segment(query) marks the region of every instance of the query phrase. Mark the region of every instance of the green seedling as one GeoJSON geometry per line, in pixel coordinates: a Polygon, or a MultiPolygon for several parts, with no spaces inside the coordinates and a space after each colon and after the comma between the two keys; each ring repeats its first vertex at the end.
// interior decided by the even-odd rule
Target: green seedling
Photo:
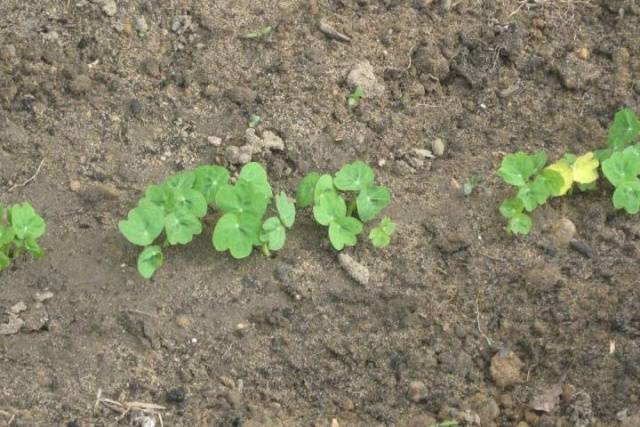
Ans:
{"type": "Polygon", "coordinates": [[[45,233],[46,228],[46,224],[43,218],[37,214],[31,205],[27,202],[13,205],[7,208],[0,204],[0,271],[10,266],[11,262],[23,253],[29,252],[36,260],[44,256],[44,252],[38,243],[38,239],[45,233]]]}
{"type": "Polygon", "coordinates": [[[608,144],[607,148],[578,156],[568,153],[555,163],[546,167],[547,157],[542,151],[534,155],[519,153],[506,155],[498,172],[505,182],[518,188],[517,195],[504,201],[500,207],[501,214],[509,220],[507,231],[516,234],[528,234],[532,226],[532,221],[528,214],[551,198],[565,195],[571,191],[574,185],[581,191],[587,191],[595,188],[599,176],[598,167],[600,166],[604,175],[615,188],[613,196],[613,204],[616,209],[623,209],[631,215],[640,212],[640,145],[637,144],[640,138],[640,121],[633,111],[625,108],[616,113],[613,122],[609,128],[607,140],[608,144]]]}
{"type": "Polygon", "coordinates": [[[262,118],[258,115],[252,114],[250,117],[250,119],[248,125],[251,128],[255,128],[262,122],[262,118]]]}
{"type": "Polygon", "coordinates": [[[235,184],[229,184],[230,173],[222,166],[206,165],[174,175],[159,185],[152,185],[147,188],[145,196],[118,226],[121,233],[133,244],[144,247],[138,258],[138,271],[144,278],[150,278],[164,262],[163,248],[176,245],[186,245],[203,231],[202,220],[212,208],[222,214],[213,229],[212,244],[217,251],[228,251],[235,259],[249,256],[255,247],[261,247],[265,253],[283,248],[287,229],[291,228],[295,220],[295,207],[283,192],[276,196],[276,211],[278,216],[262,221],[274,195],[265,170],[260,164],[251,162],[242,168],[235,184]],[[164,231],[163,242],[156,243],[164,231]]]}
{"type": "Polygon", "coordinates": [[[384,217],[380,223],[370,231],[369,237],[371,241],[374,246],[379,248],[388,246],[390,243],[392,234],[395,230],[396,224],[391,221],[389,217],[384,217]]]}
{"type": "Polygon", "coordinates": [[[466,196],[470,196],[475,189],[475,188],[481,184],[482,180],[483,179],[479,176],[472,176],[468,178],[464,182],[462,190],[465,197],[466,196]]]}
{"type": "Polygon", "coordinates": [[[347,98],[348,105],[351,107],[357,106],[360,102],[361,100],[364,96],[364,91],[361,86],[357,86],[354,90],[347,98]]]}
{"type": "MultiPolygon", "coordinates": [[[[313,172],[304,177],[299,186],[297,194],[297,201],[298,207],[312,207],[314,219],[321,225],[328,227],[328,233],[331,244],[337,250],[341,250],[346,246],[354,246],[357,242],[357,237],[363,230],[363,224],[376,218],[389,203],[391,198],[391,194],[388,188],[376,185],[374,173],[370,167],[361,161],[357,161],[343,167],[334,177],[327,174],[323,175],[313,172]]],[[[394,229],[393,223],[386,217],[370,236],[375,246],[386,246],[389,242],[394,229]]]]}
{"type": "Polygon", "coordinates": [[[274,29],[271,25],[267,25],[255,31],[245,34],[243,38],[248,39],[258,39],[263,38],[268,36],[272,33],[274,29]]]}

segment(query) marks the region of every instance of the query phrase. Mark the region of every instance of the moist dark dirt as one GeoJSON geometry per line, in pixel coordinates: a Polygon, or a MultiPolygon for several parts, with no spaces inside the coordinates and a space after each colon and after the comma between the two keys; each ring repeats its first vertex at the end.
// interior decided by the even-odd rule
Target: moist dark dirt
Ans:
{"type": "Polygon", "coordinates": [[[457,420],[460,425],[505,426],[640,426],[640,230],[637,219],[613,210],[608,186],[602,181],[597,191],[556,199],[535,215],[534,231],[524,239],[506,235],[497,207],[511,192],[494,174],[506,152],[546,150],[553,159],[568,151],[578,153],[602,147],[614,112],[625,105],[640,112],[640,4],[634,0],[460,0],[313,0],[17,1],[0,1],[0,202],[30,201],[47,220],[46,258],[39,261],[21,259],[0,275],[0,323],[9,322],[11,307],[23,301],[28,309],[18,314],[26,323],[18,333],[0,336],[0,425],[55,426],[161,425],[169,426],[428,426],[438,421],[457,420]],[[275,188],[293,192],[302,176],[312,170],[331,172],[355,158],[368,161],[395,196],[387,212],[399,225],[391,247],[378,251],[364,240],[348,253],[371,271],[368,285],[357,284],[342,269],[323,229],[314,225],[309,212],[302,212],[284,250],[269,259],[256,254],[241,262],[212,250],[210,227],[190,245],[169,250],[166,263],[151,282],[139,278],[135,266],[137,251],[118,233],[116,225],[148,186],[180,170],[209,162],[231,166],[253,114],[262,118],[256,134],[271,131],[282,138],[286,149],[253,155],[267,166],[275,188]],[[351,71],[367,61],[373,70],[370,93],[354,109],[347,106],[351,71]],[[562,217],[576,223],[576,245],[556,246],[552,228],[562,217]],[[105,399],[163,406],[144,420],[136,407],[124,414],[105,404],[105,399]],[[319,30],[320,21],[349,38],[339,42],[319,30]],[[468,197],[462,194],[463,183],[476,175],[482,181],[468,197]],[[271,25],[274,31],[257,39],[243,37],[271,25]]]}

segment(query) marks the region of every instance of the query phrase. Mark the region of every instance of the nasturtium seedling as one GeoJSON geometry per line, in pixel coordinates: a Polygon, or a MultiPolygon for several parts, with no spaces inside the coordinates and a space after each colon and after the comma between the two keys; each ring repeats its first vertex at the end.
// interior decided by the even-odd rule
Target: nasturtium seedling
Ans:
{"type": "Polygon", "coordinates": [[[357,86],[352,93],[348,96],[347,100],[350,107],[353,107],[359,104],[361,100],[364,96],[364,91],[362,87],[361,86],[357,86]]]}
{"type": "Polygon", "coordinates": [[[137,207],[129,212],[127,219],[119,222],[118,227],[120,231],[128,241],[139,246],[146,246],[151,244],[161,233],[164,227],[164,212],[154,204],[143,200],[137,207]]]}
{"type": "MultiPolygon", "coordinates": [[[[303,178],[299,186],[297,194],[298,207],[312,206],[313,216],[317,223],[328,227],[329,239],[334,249],[341,250],[346,246],[354,246],[357,242],[357,237],[363,230],[363,223],[375,219],[391,200],[391,192],[385,187],[376,185],[374,170],[362,161],[356,161],[343,167],[333,177],[327,174],[321,175],[313,171],[303,178]]],[[[377,238],[375,242],[379,242],[381,238],[377,238]]]]}
{"type": "Polygon", "coordinates": [[[270,217],[263,223],[260,238],[261,242],[266,243],[268,250],[280,250],[284,246],[286,239],[286,230],[280,219],[276,217],[270,217]]]}
{"type": "Polygon", "coordinates": [[[379,224],[370,231],[369,237],[373,245],[378,248],[385,247],[389,245],[391,240],[391,237],[395,230],[396,224],[388,217],[384,217],[379,224]]]}
{"type": "Polygon", "coordinates": [[[516,234],[528,234],[532,226],[531,218],[524,212],[531,212],[551,198],[565,195],[570,192],[574,184],[580,191],[587,191],[596,188],[600,166],[605,177],[615,188],[612,199],[615,209],[624,209],[627,213],[634,214],[640,212],[640,145],[635,143],[640,142],[640,121],[633,110],[624,108],[617,113],[608,131],[608,147],[594,152],[587,152],[579,156],[569,153],[564,154],[557,162],[545,167],[547,156],[543,151],[531,156],[525,153],[516,153],[505,156],[498,173],[506,182],[518,188],[516,196],[504,201],[500,207],[500,213],[509,220],[507,231],[516,234]]]}
{"type": "Polygon", "coordinates": [[[160,246],[156,245],[148,246],[140,253],[137,262],[137,267],[139,272],[143,277],[147,279],[151,278],[157,269],[162,265],[163,261],[163,256],[162,251],[160,246]]]}
{"type": "Polygon", "coordinates": [[[210,204],[215,201],[215,197],[219,189],[228,183],[229,179],[229,173],[224,167],[213,165],[204,165],[198,167],[194,170],[195,176],[194,189],[203,195],[207,203],[210,204]]]}
{"type": "Polygon", "coordinates": [[[260,239],[261,223],[260,218],[248,213],[235,213],[231,212],[223,215],[217,223],[215,227],[212,239],[213,244],[216,250],[221,251],[229,250],[230,254],[237,259],[245,258],[250,255],[253,249],[254,245],[260,245],[260,239]]]}
{"type": "Polygon", "coordinates": [[[10,266],[12,261],[24,252],[29,252],[36,260],[44,256],[44,251],[39,244],[38,239],[46,232],[46,224],[44,220],[33,208],[31,204],[26,203],[16,204],[11,206],[7,209],[0,204],[0,271],[10,266]]]}

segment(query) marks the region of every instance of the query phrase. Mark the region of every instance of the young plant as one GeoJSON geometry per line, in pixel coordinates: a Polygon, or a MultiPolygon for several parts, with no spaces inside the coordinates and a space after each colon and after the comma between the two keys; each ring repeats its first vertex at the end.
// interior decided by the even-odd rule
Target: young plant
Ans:
{"type": "Polygon", "coordinates": [[[506,183],[515,186],[518,190],[515,196],[504,201],[500,207],[501,214],[508,219],[507,231],[514,234],[528,234],[532,226],[532,222],[528,213],[532,212],[551,198],[566,195],[575,182],[583,190],[590,189],[598,177],[597,169],[599,164],[593,153],[589,152],[579,157],[571,155],[565,155],[561,160],[546,167],[547,161],[547,156],[543,151],[532,155],[521,152],[505,156],[498,173],[506,183]]]}
{"type": "MultiPolygon", "coordinates": [[[[376,185],[374,173],[370,167],[361,161],[357,161],[343,167],[334,177],[328,174],[320,175],[313,171],[303,178],[299,186],[297,194],[297,203],[300,208],[312,206],[314,219],[320,224],[328,227],[328,233],[331,244],[337,250],[341,250],[346,246],[354,246],[357,242],[357,237],[363,230],[363,223],[373,221],[390,202],[391,194],[388,188],[376,185]]],[[[396,226],[386,217],[370,236],[375,246],[379,247],[387,245],[396,226]]]]}
{"type": "Polygon", "coordinates": [[[615,188],[613,196],[613,204],[616,209],[624,209],[627,213],[634,214],[640,211],[640,140],[640,121],[633,110],[626,108],[616,112],[613,122],[608,130],[607,148],[584,154],[578,157],[572,154],[566,154],[557,162],[544,168],[548,156],[541,152],[531,156],[521,152],[505,156],[498,172],[505,182],[518,187],[518,195],[504,201],[500,207],[500,211],[509,221],[507,228],[510,233],[528,234],[531,227],[531,219],[524,211],[530,212],[550,198],[565,195],[572,189],[574,182],[580,191],[594,190],[598,176],[598,167],[601,166],[603,174],[615,188]]]}
{"type": "MultiPolygon", "coordinates": [[[[213,245],[217,251],[229,251],[234,258],[243,258],[250,255],[254,246],[262,246],[264,251],[280,249],[284,243],[284,230],[276,229],[279,242],[273,242],[276,238],[264,235],[262,219],[272,198],[272,190],[263,167],[257,163],[249,163],[242,168],[235,185],[229,184],[230,173],[222,166],[206,165],[172,176],[162,183],[148,187],[144,196],[138,204],[118,226],[120,231],[131,243],[144,247],[138,258],[137,265],[139,273],[149,279],[163,263],[164,258],[162,248],[169,246],[187,244],[203,230],[202,220],[211,207],[222,213],[215,226],[212,238],[213,245]],[[156,242],[164,230],[165,236],[161,243],[156,242]]],[[[286,196],[282,192],[278,197],[279,204],[278,211],[285,211],[278,219],[285,228],[290,228],[295,218],[295,208],[285,204],[286,196]]],[[[270,221],[269,225],[273,227],[276,221],[270,221]]]]}
{"type": "Polygon", "coordinates": [[[363,97],[364,97],[364,91],[361,86],[357,86],[354,90],[347,98],[348,105],[351,107],[354,107],[358,105],[363,97]]]}
{"type": "Polygon", "coordinates": [[[38,243],[38,239],[43,235],[46,229],[46,224],[43,218],[37,214],[31,205],[26,203],[12,205],[7,210],[0,203],[0,271],[10,266],[12,261],[23,253],[27,252],[31,253],[34,258],[38,259],[44,256],[44,252],[38,243]]]}

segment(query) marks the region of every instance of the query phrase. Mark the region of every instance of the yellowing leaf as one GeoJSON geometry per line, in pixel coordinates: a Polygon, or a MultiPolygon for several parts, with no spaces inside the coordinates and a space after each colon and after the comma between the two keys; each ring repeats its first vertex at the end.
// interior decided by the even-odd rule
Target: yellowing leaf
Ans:
{"type": "Polygon", "coordinates": [[[592,152],[589,152],[576,159],[572,167],[573,169],[573,180],[582,184],[588,184],[593,182],[598,179],[598,174],[597,170],[599,163],[592,152]]]}
{"type": "Polygon", "coordinates": [[[567,165],[564,161],[560,161],[550,165],[546,169],[554,171],[558,173],[562,176],[563,181],[563,185],[559,191],[552,195],[556,196],[560,196],[566,194],[571,187],[573,182],[573,173],[571,167],[567,165]]]}

